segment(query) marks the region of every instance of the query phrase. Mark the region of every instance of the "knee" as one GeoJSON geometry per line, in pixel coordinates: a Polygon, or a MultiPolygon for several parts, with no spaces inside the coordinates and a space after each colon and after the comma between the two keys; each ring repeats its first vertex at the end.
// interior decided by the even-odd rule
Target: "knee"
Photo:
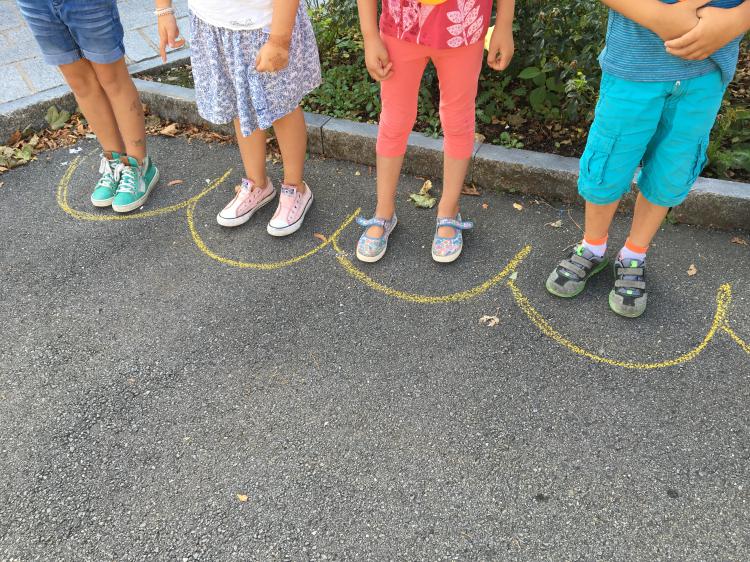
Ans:
{"type": "Polygon", "coordinates": [[[128,87],[128,81],[123,79],[118,73],[112,72],[100,72],[98,75],[98,81],[102,89],[107,93],[108,97],[115,97],[123,92],[128,87]]]}
{"type": "Polygon", "coordinates": [[[66,76],[66,80],[69,86],[75,95],[79,97],[88,97],[95,94],[101,90],[99,83],[96,76],[93,72],[88,73],[84,72],[80,72],[78,73],[68,73],[66,76]]]}
{"type": "Polygon", "coordinates": [[[380,132],[385,135],[391,137],[407,136],[412,130],[416,121],[417,114],[416,110],[388,111],[383,111],[380,118],[379,125],[380,132]]]}
{"type": "Polygon", "coordinates": [[[440,114],[441,124],[445,134],[455,136],[460,135],[473,134],[475,127],[475,109],[473,103],[471,106],[447,108],[441,108],[440,114]]]}

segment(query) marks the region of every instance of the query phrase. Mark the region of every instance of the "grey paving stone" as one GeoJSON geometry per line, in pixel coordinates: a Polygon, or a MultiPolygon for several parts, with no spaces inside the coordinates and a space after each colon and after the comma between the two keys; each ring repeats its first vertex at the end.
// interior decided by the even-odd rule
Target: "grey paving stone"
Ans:
{"type": "Polygon", "coordinates": [[[0,3],[0,30],[4,30],[13,28],[21,24],[21,17],[16,4],[10,0],[2,0],[0,3]]]}
{"type": "Polygon", "coordinates": [[[3,86],[0,90],[0,104],[27,96],[32,93],[15,66],[13,64],[0,66],[0,76],[2,76],[3,86]]]}
{"type": "Polygon", "coordinates": [[[124,43],[127,56],[132,61],[136,62],[155,57],[158,53],[147,38],[139,32],[136,31],[125,35],[124,43]]]}
{"type": "Polygon", "coordinates": [[[0,32],[0,62],[5,64],[28,59],[41,58],[41,54],[38,46],[28,28],[25,25],[16,27],[12,29],[0,32]]]}
{"type": "Polygon", "coordinates": [[[57,68],[51,65],[45,64],[38,60],[28,60],[17,63],[21,70],[30,81],[35,92],[51,89],[64,83],[63,77],[57,68]]]}

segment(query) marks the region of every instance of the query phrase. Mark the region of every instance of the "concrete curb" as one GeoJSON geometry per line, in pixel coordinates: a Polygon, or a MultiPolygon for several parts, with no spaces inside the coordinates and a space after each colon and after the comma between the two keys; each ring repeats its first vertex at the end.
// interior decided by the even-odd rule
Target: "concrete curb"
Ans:
{"type": "MultiPolygon", "coordinates": [[[[578,159],[524,150],[509,149],[488,144],[477,144],[467,180],[485,189],[517,193],[582,204],[577,192],[578,159]]],[[[673,211],[674,218],[681,223],[725,229],[739,229],[750,230],[750,184],[703,178],[699,178],[688,199],[673,211]]],[[[377,126],[319,115],[306,113],[310,152],[330,158],[345,160],[374,166],[377,126]]],[[[135,83],[151,112],[169,120],[199,125],[224,134],[233,134],[231,125],[214,125],[201,118],[196,111],[194,90],[162,83],[135,79],[135,83]]],[[[442,141],[416,133],[411,133],[404,166],[405,173],[435,178],[442,178],[442,141]]],[[[25,123],[29,123],[32,118],[41,120],[50,102],[23,108],[25,123]]],[[[625,208],[632,207],[633,194],[625,198],[625,208]]],[[[4,131],[0,120],[0,135],[4,131]]],[[[60,99],[64,102],[67,98],[63,95],[60,99]]]]}

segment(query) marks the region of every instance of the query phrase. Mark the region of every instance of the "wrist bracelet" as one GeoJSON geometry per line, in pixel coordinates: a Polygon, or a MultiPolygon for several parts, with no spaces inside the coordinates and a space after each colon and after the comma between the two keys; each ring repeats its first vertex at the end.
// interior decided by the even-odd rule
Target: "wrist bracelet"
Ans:
{"type": "Polygon", "coordinates": [[[175,12],[174,8],[172,7],[167,7],[163,8],[155,9],[154,14],[158,17],[164,15],[174,14],[175,12]]]}

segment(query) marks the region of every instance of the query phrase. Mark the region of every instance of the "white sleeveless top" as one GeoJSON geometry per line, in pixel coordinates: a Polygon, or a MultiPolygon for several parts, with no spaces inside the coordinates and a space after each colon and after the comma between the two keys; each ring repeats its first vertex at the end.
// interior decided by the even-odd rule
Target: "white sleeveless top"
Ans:
{"type": "Polygon", "coordinates": [[[235,30],[252,30],[270,27],[273,9],[273,0],[188,0],[189,9],[198,17],[210,25],[235,30]]]}

